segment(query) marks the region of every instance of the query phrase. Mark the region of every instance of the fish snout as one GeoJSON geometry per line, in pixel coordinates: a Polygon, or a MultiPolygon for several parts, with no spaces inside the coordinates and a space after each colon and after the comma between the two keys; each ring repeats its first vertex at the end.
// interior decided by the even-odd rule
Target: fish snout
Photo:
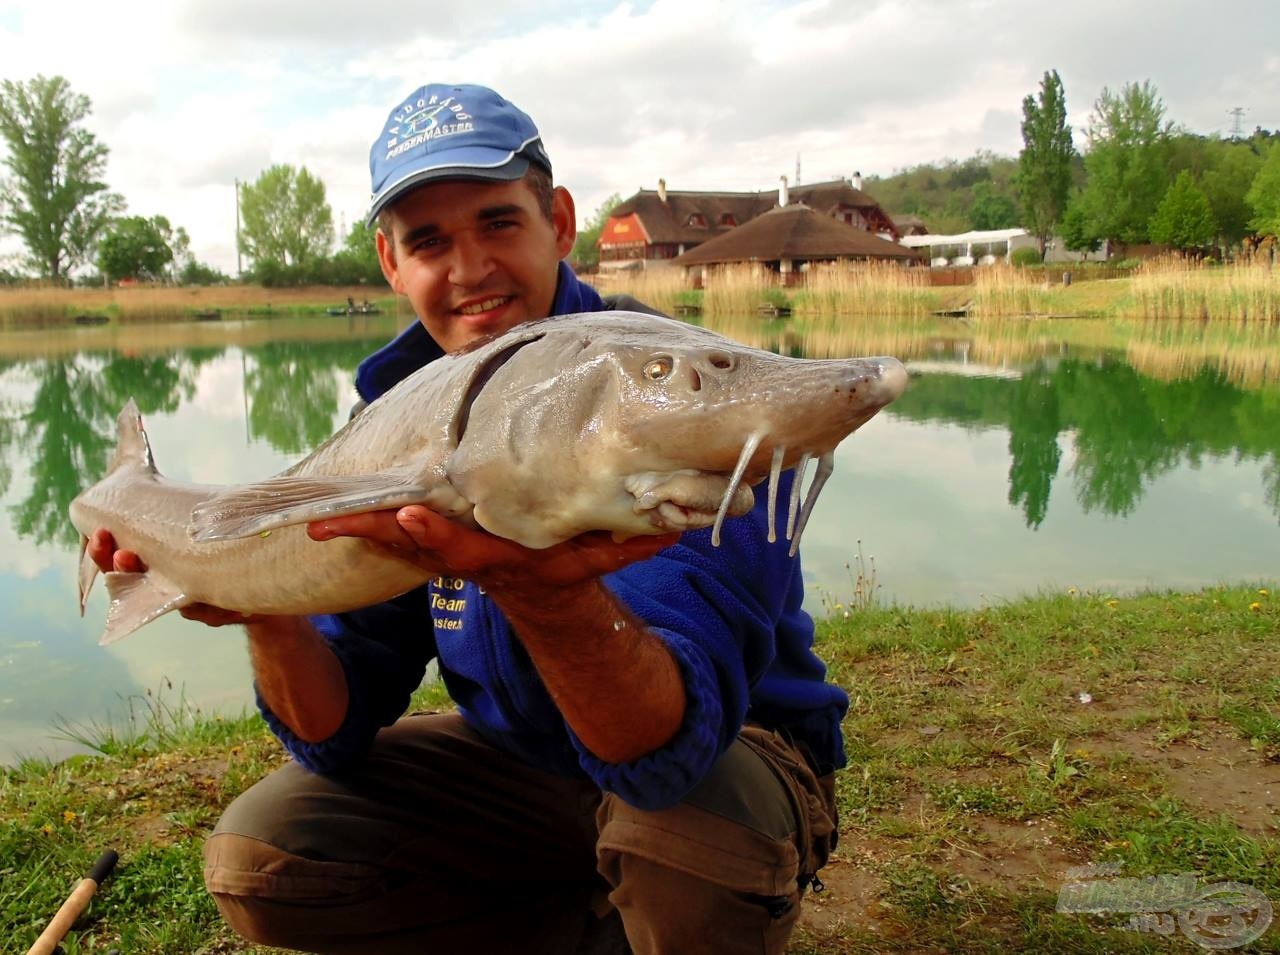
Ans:
{"type": "Polygon", "coordinates": [[[847,398],[851,412],[873,414],[899,397],[905,389],[908,381],[908,375],[903,365],[897,359],[890,357],[861,358],[846,363],[840,376],[839,390],[847,398]]]}

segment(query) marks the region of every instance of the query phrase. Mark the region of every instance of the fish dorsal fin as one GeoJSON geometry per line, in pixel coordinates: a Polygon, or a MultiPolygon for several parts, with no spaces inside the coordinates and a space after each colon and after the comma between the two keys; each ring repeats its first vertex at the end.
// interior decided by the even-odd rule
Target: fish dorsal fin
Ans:
{"type": "Polygon", "coordinates": [[[124,637],[163,614],[187,605],[191,601],[179,588],[152,571],[140,573],[107,572],[104,576],[110,600],[105,628],[99,645],[107,645],[124,637]]]}
{"type": "Polygon", "coordinates": [[[229,488],[197,506],[193,512],[188,532],[195,541],[211,541],[248,537],[282,527],[347,515],[400,507],[411,504],[423,504],[451,517],[469,511],[470,505],[443,479],[427,481],[419,468],[364,475],[340,476],[281,476],[253,484],[229,488]]]}
{"type": "Polygon", "coordinates": [[[109,474],[123,467],[134,467],[152,473],[156,473],[154,457],[139,411],[131,396],[117,418],[117,446],[115,456],[108,469],[109,474]]]}

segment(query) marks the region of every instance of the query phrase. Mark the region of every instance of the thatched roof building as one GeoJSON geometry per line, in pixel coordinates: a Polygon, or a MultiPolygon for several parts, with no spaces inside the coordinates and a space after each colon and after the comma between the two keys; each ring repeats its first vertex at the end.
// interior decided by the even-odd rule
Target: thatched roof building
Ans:
{"type": "Polygon", "coordinates": [[[674,259],[673,265],[692,266],[745,262],[761,262],[786,273],[805,262],[849,260],[891,260],[909,262],[919,259],[919,254],[894,242],[836,220],[802,203],[795,203],[775,208],[736,228],[710,239],[674,259]]]}
{"type": "MultiPolygon", "coordinates": [[[[788,189],[784,178],[780,189],[745,193],[668,190],[661,179],[657,191],[643,189],[613,208],[598,241],[601,268],[639,268],[668,262],[695,247],[736,230],[771,210],[781,201],[785,206],[788,189]]],[[[893,221],[871,196],[861,191],[858,176],[851,180],[840,179],[790,188],[790,198],[857,230],[898,237],[893,221]]]]}

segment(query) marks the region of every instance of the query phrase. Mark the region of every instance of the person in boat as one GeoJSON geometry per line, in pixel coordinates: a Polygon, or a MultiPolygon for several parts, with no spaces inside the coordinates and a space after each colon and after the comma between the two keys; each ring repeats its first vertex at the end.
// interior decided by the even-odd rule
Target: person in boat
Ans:
{"type": "MultiPolygon", "coordinates": [[[[225,918],[239,934],[261,944],[321,952],[702,953],[783,952],[805,894],[837,841],[833,775],[845,762],[840,723],[849,703],[813,652],[814,626],[804,609],[800,560],[767,540],[764,494],[752,513],[725,524],[719,549],[706,530],[615,543],[607,534],[588,534],[545,550],[530,550],[415,506],[312,523],[311,537],[361,536],[437,574],[429,585],[372,608],[315,618],[247,617],[210,607],[186,608],[183,614],[211,625],[242,624],[247,633],[260,712],[294,759],[233,800],[206,843],[204,881],[225,918]],[[457,707],[449,712],[404,715],[431,660],[457,707]]],[[[639,304],[602,298],[564,262],[577,234],[572,196],[553,182],[550,160],[534,121],[510,102],[484,87],[429,84],[397,101],[371,148],[372,200],[369,216],[385,278],[421,319],[359,366],[355,385],[366,403],[427,362],[526,321],[639,304]]],[[[116,550],[109,534],[99,531],[89,546],[102,569],[138,570],[147,556],[116,550]]]]}

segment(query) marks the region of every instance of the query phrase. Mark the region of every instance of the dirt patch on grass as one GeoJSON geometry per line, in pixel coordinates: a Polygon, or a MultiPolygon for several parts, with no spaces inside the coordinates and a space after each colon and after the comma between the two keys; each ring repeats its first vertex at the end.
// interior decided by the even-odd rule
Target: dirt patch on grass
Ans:
{"type": "Polygon", "coordinates": [[[1280,763],[1268,759],[1228,729],[1216,724],[1200,724],[1191,737],[1162,744],[1152,729],[1117,731],[1089,741],[1088,746],[1098,753],[1125,756],[1144,768],[1156,770],[1163,778],[1169,792],[1199,816],[1208,817],[1225,815],[1239,828],[1253,835],[1274,834],[1280,831],[1280,763]]]}

